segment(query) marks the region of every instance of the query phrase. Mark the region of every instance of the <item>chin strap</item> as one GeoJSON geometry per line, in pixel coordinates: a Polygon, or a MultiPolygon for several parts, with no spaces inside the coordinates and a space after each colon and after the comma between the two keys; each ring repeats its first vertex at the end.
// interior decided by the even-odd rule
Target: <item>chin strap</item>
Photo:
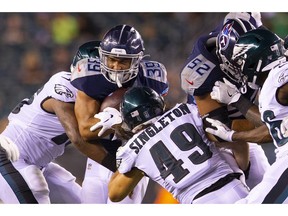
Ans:
{"type": "Polygon", "coordinates": [[[119,79],[118,80],[118,76],[116,79],[116,83],[119,88],[123,87],[122,86],[122,85],[119,79]]]}

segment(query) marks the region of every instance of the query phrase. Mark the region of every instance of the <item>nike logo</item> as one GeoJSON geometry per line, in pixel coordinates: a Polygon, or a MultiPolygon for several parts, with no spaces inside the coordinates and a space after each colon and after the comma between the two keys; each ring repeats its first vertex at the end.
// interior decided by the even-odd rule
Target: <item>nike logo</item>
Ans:
{"type": "Polygon", "coordinates": [[[227,93],[229,97],[232,97],[234,95],[230,94],[230,93],[227,89],[227,93]]]}
{"type": "Polygon", "coordinates": [[[68,78],[61,76],[62,78],[68,81],[70,81],[70,78],[68,78]]]}
{"type": "Polygon", "coordinates": [[[79,63],[77,68],[78,72],[81,72],[81,68],[79,63]]]}
{"type": "Polygon", "coordinates": [[[108,121],[114,117],[112,116],[114,115],[110,114],[110,118],[109,118],[102,122],[104,123],[108,122],[108,121]]]}
{"type": "Polygon", "coordinates": [[[193,81],[190,81],[186,79],[187,82],[191,85],[195,84],[194,83],[193,81]]]}

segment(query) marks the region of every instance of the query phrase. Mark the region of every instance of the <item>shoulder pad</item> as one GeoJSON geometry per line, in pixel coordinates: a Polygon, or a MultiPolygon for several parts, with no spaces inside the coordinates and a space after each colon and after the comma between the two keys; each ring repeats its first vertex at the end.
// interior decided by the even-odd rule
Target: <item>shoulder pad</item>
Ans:
{"type": "Polygon", "coordinates": [[[181,86],[184,91],[189,94],[193,95],[194,91],[202,85],[205,81],[212,71],[216,66],[213,62],[210,61],[201,54],[200,54],[194,58],[187,63],[183,69],[181,73],[181,86]]]}
{"type": "Polygon", "coordinates": [[[51,92],[51,96],[56,99],[65,102],[75,102],[76,96],[76,92],[77,90],[72,86],[70,81],[71,75],[71,73],[69,72],[60,72],[58,73],[53,75],[49,81],[46,84],[44,88],[51,92]]]}
{"type": "Polygon", "coordinates": [[[167,71],[165,67],[162,63],[155,61],[149,61],[145,60],[144,62],[143,59],[140,63],[140,67],[139,71],[140,73],[142,72],[144,77],[158,81],[163,83],[167,83],[167,71]]]}
{"type": "Polygon", "coordinates": [[[84,77],[93,75],[97,74],[101,74],[100,63],[99,58],[86,58],[77,62],[77,63],[72,72],[71,81],[72,81],[80,77],[84,77]]]}

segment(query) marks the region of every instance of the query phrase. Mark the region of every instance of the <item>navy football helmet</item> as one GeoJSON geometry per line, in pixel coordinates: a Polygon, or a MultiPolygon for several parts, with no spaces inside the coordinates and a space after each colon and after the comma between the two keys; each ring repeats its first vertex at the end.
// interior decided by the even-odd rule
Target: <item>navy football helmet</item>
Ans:
{"type": "Polygon", "coordinates": [[[130,26],[126,25],[119,25],[114,27],[106,33],[102,40],[100,44],[99,51],[101,66],[101,71],[107,80],[118,85],[118,87],[121,87],[123,83],[127,82],[132,79],[136,77],[138,73],[139,64],[144,55],[144,43],[138,31],[134,28],[130,26]],[[109,57],[116,58],[131,59],[130,68],[118,70],[114,69],[108,67],[108,62],[109,57]]]}
{"type": "Polygon", "coordinates": [[[131,131],[134,133],[139,129],[141,129],[141,126],[150,124],[156,117],[162,115],[165,109],[165,105],[163,97],[154,90],[148,87],[142,87],[133,87],[127,90],[120,105],[120,110],[123,120],[131,131]]]}
{"type": "Polygon", "coordinates": [[[72,63],[70,67],[70,68],[71,73],[79,60],[86,58],[94,58],[99,57],[98,46],[99,48],[100,42],[101,41],[90,41],[83,44],[79,47],[77,52],[73,59],[72,63]]]}
{"type": "Polygon", "coordinates": [[[248,32],[240,36],[234,47],[232,56],[232,60],[235,68],[241,78],[241,83],[246,84],[253,89],[257,89],[264,83],[259,83],[258,79],[260,78],[261,74],[265,75],[264,72],[269,73],[270,70],[281,63],[286,61],[286,57],[284,55],[284,49],[283,44],[281,40],[277,35],[270,31],[266,29],[256,29],[248,32]]]}
{"type": "Polygon", "coordinates": [[[244,34],[246,32],[256,28],[252,23],[247,20],[237,19],[239,18],[234,18],[232,19],[228,19],[224,25],[223,26],[218,36],[217,35],[216,49],[216,53],[220,62],[220,67],[223,72],[231,79],[237,82],[239,82],[240,78],[238,73],[235,73],[235,70],[232,63],[231,64],[231,59],[234,46],[240,35],[244,34]]]}

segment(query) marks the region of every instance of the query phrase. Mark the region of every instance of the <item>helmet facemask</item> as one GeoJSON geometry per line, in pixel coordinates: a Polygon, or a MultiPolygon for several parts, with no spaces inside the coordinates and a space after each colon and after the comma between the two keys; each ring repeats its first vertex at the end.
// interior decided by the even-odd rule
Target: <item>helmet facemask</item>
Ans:
{"type": "Polygon", "coordinates": [[[109,52],[102,50],[100,46],[99,50],[101,71],[105,78],[110,82],[118,85],[119,88],[122,87],[122,84],[127,82],[133,79],[138,75],[139,67],[140,62],[143,57],[143,51],[138,54],[126,54],[126,53],[125,49],[113,49],[109,52]],[[114,69],[110,68],[108,64],[109,58],[117,58],[130,59],[130,67],[126,69],[120,69],[122,70],[114,69]]]}
{"type": "Polygon", "coordinates": [[[238,70],[241,75],[241,82],[244,87],[248,86],[253,89],[258,89],[262,86],[264,81],[263,77],[267,76],[270,70],[281,63],[286,61],[283,48],[279,37],[273,33],[267,30],[263,29],[257,29],[246,33],[242,36],[239,39],[235,45],[233,50],[233,54],[231,58],[238,70]]]}
{"type": "Polygon", "coordinates": [[[125,24],[116,26],[109,30],[104,36],[101,42],[99,49],[100,63],[101,71],[105,78],[110,82],[118,85],[118,87],[122,87],[122,84],[127,82],[135,78],[138,74],[139,66],[140,62],[143,57],[145,48],[144,47],[144,43],[138,31],[132,27],[125,24]],[[118,69],[114,69],[110,63],[115,59],[119,59],[119,63],[123,62],[123,68],[121,67],[118,69]],[[127,59],[130,60],[130,66],[127,68],[126,61],[127,59]]]}
{"type": "Polygon", "coordinates": [[[236,18],[227,21],[223,26],[220,32],[217,37],[216,49],[216,53],[220,62],[220,69],[232,80],[238,83],[240,83],[242,80],[241,74],[238,67],[232,59],[233,48],[239,37],[241,35],[250,30],[255,29],[255,28],[252,23],[236,18]]]}

